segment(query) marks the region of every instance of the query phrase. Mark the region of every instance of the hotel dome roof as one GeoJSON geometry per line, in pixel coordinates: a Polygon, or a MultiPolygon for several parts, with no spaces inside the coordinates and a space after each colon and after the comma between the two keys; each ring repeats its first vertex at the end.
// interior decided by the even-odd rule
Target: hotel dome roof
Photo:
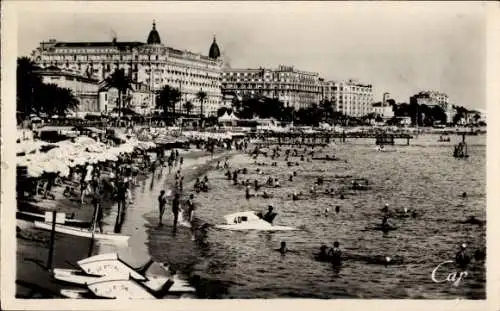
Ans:
{"type": "Polygon", "coordinates": [[[218,45],[217,46],[215,35],[213,41],[213,42],[210,47],[209,53],[209,57],[213,59],[215,59],[219,58],[221,54],[218,45]]]}
{"type": "Polygon", "coordinates": [[[153,20],[152,29],[148,35],[147,44],[161,44],[161,41],[160,36],[157,30],[156,29],[156,24],[153,20]]]}

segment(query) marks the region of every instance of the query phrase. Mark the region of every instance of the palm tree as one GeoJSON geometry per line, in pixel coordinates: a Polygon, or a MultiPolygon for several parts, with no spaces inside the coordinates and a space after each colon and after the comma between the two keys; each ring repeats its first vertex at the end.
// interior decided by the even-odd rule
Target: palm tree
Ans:
{"type": "Polygon", "coordinates": [[[69,109],[75,109],[79,104],[78,100],[74,96],[71,90],[66,88],[61,88],[54,84],[45,84],[40,87],[39,93],[39,100],[38,100],[43,112],[50,116],[53,115],[65,115],[69,109]]]}
{"type": "Polygon", "coordinates": [[[184,108],[186,111],[188,115],[190,115],[193,108],[193,105],[191,101],[187,101],[186,103],[185,101],[184,108]]]}
{"type": "Polygon", "coordinates": [[[238,98],[236,94],[234,94],[234,96],[232,100],[231,107],[232,105],[233,111],[238,114],[242,107],[242,103],[241,102],[238,98]]]}
{"type": "Polygon", "coordinates": [[[166,119],[168,111],[170,108],[172,111],[172,119],[175,124],[175,109],[176,103],[180,101],[181,97],[181,94],[179,90],[168,85],[165,85],[159,94],[159,99],[157,105],[159,108],[163,109],[164,120],[165,119],[166,119]]]}
{"type": "Polygon", "coordinates": [[[127,91],[132,89],[132,82],[130,78],[126,75],[124,69],[116,69],[112,74],[105,79],[109,87],[115,87],[118,91],[118,120],[120,125],[121,117],[121,109],[123,104],[122,101],[122,97],[127,91]]]}
{"type": "Polygon", "coordinates": [[[27,117],[34,111],[40,111],[39,103],[35,99],[35,95],[43,84],[40,77],[33,72],[40,69],[33,61],[26,57],[22,57],[17,59],[17,110],[21,113],[23,117],[27,117]]]}
{"type": "Polygon", "coordinates": [[[200,90],[197,94],[197,98],[199,99],[200,103],[200,124],[203,125],[203,119],[204,115],[203,114],[203,110],[204,102],[207,96],[207,93],[202,90],[200,90]]]}
{"type": "Polygon", "coordinates": [[[334,110],[333,107],[333,103],[329,100],[326,99],[322,101],[320,105],[322,110],[325,118],[329,120],[332,115],[334,110]]]}

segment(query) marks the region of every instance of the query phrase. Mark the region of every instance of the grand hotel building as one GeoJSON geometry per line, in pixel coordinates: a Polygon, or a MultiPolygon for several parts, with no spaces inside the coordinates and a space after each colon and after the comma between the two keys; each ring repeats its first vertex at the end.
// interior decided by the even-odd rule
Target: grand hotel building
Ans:
{"type": "Polygon", "coordinates": [[[224,68],[222,75],[222,92],[233,94],[239,97],[252,96],[264,96],[278,99],[283,102],[285,106],[295,107],[296,109],[305,108],[314,103],[318,104],[321,98],[320,86],[318,73],[299,70],[291,66],[284,66],[282,65],[275,69],[262,68],[254,69],[246,69],[224,68]]]}
{"type": "MultiPolygon", "coordinates": [[[[172,48],[163,44],[154,22],[152,28],[147,38],[147,42],[119,42],[115,39],[110,42],[61,42],[54,39],[42,43],[32,54],[33,61],[43,68],[55,66],[63,70],[75,72],[102,81],[118,68],[123,68],[126,74],[130,76],[134,82],[146,85],[149,90],[155,93],[159,92],[165,84],[180,89],[182,96],[181,100],[177,105],[177,111],[184,111],[184,103],[190,100],[193,105],[191,113],[198,114],[200,110],[200,102],[197,97],[198,91],[204,91],[207,95],[204,104],[203,113],[207,116],[215,113],[220,106],[222,98],[221,89],[221,76],[223,64],[219,48],[214,37],[208,56],[172,48]]],[[[155,96],[150,96],[149,108],[153,109],[155,105],[155,96]]]]}
{"type": "Polygon", "coordinates": [[[335,110],[348,116],[361,117],[373,112],[372,106],[373,100],[373,89],[371,84],[366,84],[352,79],[345,81],[322,81],[322,98],[332,102],[335,110]]]}

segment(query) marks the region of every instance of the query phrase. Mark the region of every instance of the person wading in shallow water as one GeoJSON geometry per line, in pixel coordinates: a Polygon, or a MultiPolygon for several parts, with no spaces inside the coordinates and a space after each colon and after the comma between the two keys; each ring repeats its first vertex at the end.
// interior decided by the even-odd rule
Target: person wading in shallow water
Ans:
{"type": "Polygon", "coordinates": [[[174,200],[173,198],[172,205],[172,211],[174,216],[173,229],[174,234],[176,231],[178,219],[180,204],[180,200],[179,193],[175,193],[174,200]]]}
{"type": "Polygon", "coordinates": [[[165,192],[166,191],[162,190],[158,198],[159,204],[159,225],[162,225],[162,219],[164,212],[166,204],[166,201],[165,192]]]}

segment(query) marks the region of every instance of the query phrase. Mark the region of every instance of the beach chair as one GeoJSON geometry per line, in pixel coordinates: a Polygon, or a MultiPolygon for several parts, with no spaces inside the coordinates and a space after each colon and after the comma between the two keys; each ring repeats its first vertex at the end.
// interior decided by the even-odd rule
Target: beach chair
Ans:
{"type": "Polygon", "coordinates": [[[48,183],[47,180],[43,179],[37,181],[35,195],[41,195],[45,194],[46,188],[48,183]]]}

